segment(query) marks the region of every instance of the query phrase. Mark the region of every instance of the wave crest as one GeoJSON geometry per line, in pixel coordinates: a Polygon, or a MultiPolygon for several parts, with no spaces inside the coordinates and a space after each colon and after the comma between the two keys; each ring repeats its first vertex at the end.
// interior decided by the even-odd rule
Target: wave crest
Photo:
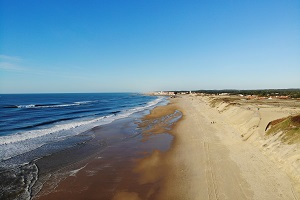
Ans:
{"type": "MultiPolygon", "coordinates": [[[[99,117],[93,119],[69,122],[64,124],[57,124],[49,128],[28,131],[17,133],[10,135],[0,137],[0,157],[2,161],[6,160],[18,155],[31,151],[51,142],[61,140],[77,135],[93,128],[97,126],[108,124],[118,119],[125,118],[132,114],[151,108],[163,101],[164,97],[160,97],[148,103],[144,106],[137,107],[130,109],[121,111],[117,111],[108,115],[99,117]]],[[[82,104],[91,103],[90,101],[86,101],[82,102],[75,102],[78,104],[82,104]]]]}
{"type": "Polygon", "coordinates": [[[36,104],[20,105],[7,105],[2,108],[57,108],[62,107],[77,106],[82,105],[89,104],[97,102],[98,101],[80,101],[78,102],[66,103],[62,104],[64,103],[56,104],[36,104]]]}

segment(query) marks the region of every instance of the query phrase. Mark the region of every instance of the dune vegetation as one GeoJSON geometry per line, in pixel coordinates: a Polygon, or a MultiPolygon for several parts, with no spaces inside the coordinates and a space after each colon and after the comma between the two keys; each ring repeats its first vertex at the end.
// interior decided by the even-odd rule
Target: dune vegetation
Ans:
{"type": "Polygon", "coordinates": [[[281,134],[280,136],[281,140],[285,143],[290,144],[300,143],[300,115],[294,115],[296,116],[291,116],[284,118],[278,119],[271,122],[269,124],[267,127],[266,135],[270,135],[281,134]]]}

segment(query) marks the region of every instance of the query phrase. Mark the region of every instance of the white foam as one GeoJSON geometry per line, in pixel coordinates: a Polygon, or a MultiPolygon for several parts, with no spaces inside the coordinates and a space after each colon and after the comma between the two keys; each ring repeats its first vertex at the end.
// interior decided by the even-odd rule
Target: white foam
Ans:
{"type": "Polygon", "coordinates": [[[93,120],[76,122],[69,123],[56,125],[50,128],[37,130],[29,131],[13,134],[14,135],[2,136],[0,138],[0,145],[18,142],[43,136],[48,134],[55,133],[60,131],[72,129],[81,126],[95,122],[102,120],[102,119],[112,117],[110,116],[106,116],[104,117],[100,117],[93,120]]]}
{"type": "Polygon", "coordinates": [[[18,108],[34,108],[36,106],[33,104],[29,104],[31,105],[17,105],[18,108]]]}
{"type": "Polygon", "coordinates": [[[86,104],[98,102],[98,100],[93,100],[95,101],[85,101],[73,102],[76,104],[86,104]]]}
{"type": "Polygon", "coordinates": [[[55,108],[64,107],[77,106],[87,104],[93,103],[98,101],[96,100],[94,101],[83,101],[75,102],[67,104],[63,104],[47,105],[37,105],[33,104],[25,105],[18,105],[15,107],[20,108],[55,108]]]}
{"type": "Polygon", "coordinates": [[[76,175],[80,170],[84,169],[87,165],[86,163],[86,165],[78,169],[70,171],[69,177],[70,176],[76,176],[76,175]]]}
{"type": "MultiPolygon", "coordinates": [[[[112,122],[117,119],[125,118],[129,116],[134,113],[142,111],[153,107],[164,100],[163,96],[148,103],[147,105],[133,108],[128,110],[121,111],[121,112],[115,115],[109,115],[87,120],[81,121],[74,121],[70,123],[61,124],[57,124],[49,128],[42,129],[22,132],[6,136],[0,136],[0,158],[2,161],[27,152],[31,151],[40,147],[48,143],[63,140],[70,137],[77,135],[94,127],[111,123],[112,122]]],[[[80,102],[83,103],[88,103],[86,102],[80,102]]]]}

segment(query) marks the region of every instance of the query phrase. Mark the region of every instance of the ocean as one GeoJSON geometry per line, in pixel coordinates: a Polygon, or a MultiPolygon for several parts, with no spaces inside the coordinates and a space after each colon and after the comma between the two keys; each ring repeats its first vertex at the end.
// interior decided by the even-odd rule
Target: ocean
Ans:
{"type": "MultiPolygon", "coordinates": [[[[140,117],[148,112],[156,106],[167,104],[167,99],[164,97],[149,96],[135,93],[93,93],[89,94],[0,94],[0,178],[2,182],[0,185],[0,198],[7,198],[16,196],[19,191],[13,187],[24,186],[24,190],[29,191],[37,179],[38,169],[34,163],[37,160],[55,153],[84,143],[94,137],[91,130],[96,127],[109,124],[115,121],[127,118],[131,116],[140,117]],[[16,179],[20,174],[25,175],[21,180],[16,179]],[[16,193],[7,192],[8,189],[16,193]]],[[[31,198],[29,194],[23,192],[19,199],[25,198],[31,198]]]]}

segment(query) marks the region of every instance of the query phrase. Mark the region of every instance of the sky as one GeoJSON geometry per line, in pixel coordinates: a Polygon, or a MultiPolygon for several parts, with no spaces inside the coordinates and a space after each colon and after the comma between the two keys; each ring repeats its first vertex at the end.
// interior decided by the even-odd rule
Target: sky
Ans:
{"type": "Polygon", "coordinates": [[[0,0],[0,93],[38,93],[73,92],[141,92],[167,90],[228,89],[251,89],[300,88],[300,0],[131,0],[7,0],[0,0]]]}

